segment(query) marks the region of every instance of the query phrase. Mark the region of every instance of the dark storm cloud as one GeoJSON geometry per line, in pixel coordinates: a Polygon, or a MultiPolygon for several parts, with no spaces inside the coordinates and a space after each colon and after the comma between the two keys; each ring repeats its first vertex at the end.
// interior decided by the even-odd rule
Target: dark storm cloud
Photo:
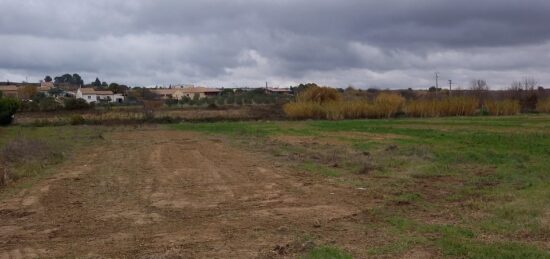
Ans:
{"type": "Polygon", "coordinates": [[[423,87],[431,83],[431,75],[436,69],[451,78],[465,82],[474,77],[484,77],[502,87],[517,77],[534,76],[542,82],[550,81],[548,74],[550,45],[550,2],[538,0],[492,0],[478,1],[404,0],[382,1],[350,0],[342,1],[314,0],[245,1],[241,0],[151,1],[110,1],[106,0],[86,1],[58,1],[0,0],[0,80],[23,78],[29,75],[36,79],[47,73],[81,72],[88,80],[96,77],[136,84],[164,84],[185,82],[220,84],[257,84],[268,79],[276,84],[289,84],[304,81],[313,81],[340,86],[348,85],[391,87],[423,87]]]}

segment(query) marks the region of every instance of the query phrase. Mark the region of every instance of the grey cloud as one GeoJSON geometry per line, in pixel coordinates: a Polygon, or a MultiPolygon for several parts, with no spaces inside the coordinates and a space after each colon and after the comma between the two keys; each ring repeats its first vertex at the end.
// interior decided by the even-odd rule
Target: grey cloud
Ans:
{"type": "Polygon", "coordinates": [[[283,85],[308,81],[315,81],[337,86],[424,87],[430,85],[432,73],[437,70],[449,77],[467,83],[469,77],[483,77],[501,88],[520,75],[537,77],[543,84],[549,82],[550,78],[547,74],[550,49],[550,2],[541,0],[488,0],[484,1],[400,0],[381,1],[369,0],[282,0],[278,1],[212,0],[179,1],[173,0],[146,1],[98,0],[71,1],[67,0],[51,1],[3,0],[0,4],[0,80],[10,79],[16,80],[30,76],[36,81],[46,74],[56,75],[67,72],[79,72],[89,80],[97,77],[134,84],[206,83],[219,84],[258,84],[266,80],[283,85]]]}

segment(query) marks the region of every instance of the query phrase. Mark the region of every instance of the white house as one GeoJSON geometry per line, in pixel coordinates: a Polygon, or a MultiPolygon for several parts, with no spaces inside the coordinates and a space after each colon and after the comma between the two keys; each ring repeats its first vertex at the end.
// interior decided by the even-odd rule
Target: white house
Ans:
{"type": "Polygon", "coordinates": [[[93,88],[79,88],[76,94],[76,98],[84,99],[87,103],[100,102],[122,103],[124,100],[124,96],[121,94],[116,94],[111,91],[97,91],[93,88]]]}

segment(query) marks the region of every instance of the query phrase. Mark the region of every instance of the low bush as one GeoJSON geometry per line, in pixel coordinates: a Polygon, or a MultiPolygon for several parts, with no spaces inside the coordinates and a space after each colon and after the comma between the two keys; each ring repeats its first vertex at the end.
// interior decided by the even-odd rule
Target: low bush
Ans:
{"type": "Polygon", "coordinates": [[[550,113],[550,97],[543,99],[538,101],[536,108],[537,111],[543,113],[550,113]]]}
{"type": "Polygon", "coordinates": [[[19,111],[30,112],[36,112],[40,111],[39,103],[35,101],[24,101],[20,103],[20,106],[19,111]]]}
{"type": "Polygon", "coordinates": [[[336,89],[327,87],[320,87],[314,86],[316,87],[310,87],[305,90],[301,92],[296,97],[296,102],[311,102],[318,103],[322,104],[328,102],[336,102],[342,100],[342,94],[337,91],[336,89]]]}
{"type": "Polygon", "coordinates": [[[83,116],[79,115],[72,115],[70,118],[70,124],[73,125],[80,125],[85,123],[85,120],[83,116]]]}
{"type": "Polygon", "coordinates": [[[14,115],[19,108],[20,106],[20,102],[14,99],[8,98],[0,98],[0,126],[3,126],[11,124],[14,118],[14,115]]]}
{"type": "Polygon", "coordinates": [[[64,100],[64,106],[66,110],[80,110],[89,109],[90,107],[90,106],[84,99],[78,98],[69,98],[64,100]]]}
{"type": "Polygon", "coordinates": [[[404,104],[405,100],[400,94],[392,93],[380,93],[376,98],[374,102],[371,114],[374,113],[374,117],[375,116],[379,118],[385,117],[386,118],[390,118],[394,116],[400,111],[404,104]]]}
{"type": "Polygon", "coordinates": [[[486,101],[485,104],[485,108],[487,112],[491,115],[498,116],[515,115],[521,112],[521,106],[519,101],[509,100],[503,100],[501,101],[486,101]]]}
{"type": "Polygon", "coordinates": [[[240,106],[243,105],[243,98],[241,96],[237,96],[235,99],[235,104],[240,106]]]}
{"type": "Polygon", "coordinates": [[[40,111],[56,111],[61,109],[62,108],[61,104],[56,101],[55,98],[51,97],[47,97],[47,98],[42,99],[39,104],[39,107],[40,111]]]}

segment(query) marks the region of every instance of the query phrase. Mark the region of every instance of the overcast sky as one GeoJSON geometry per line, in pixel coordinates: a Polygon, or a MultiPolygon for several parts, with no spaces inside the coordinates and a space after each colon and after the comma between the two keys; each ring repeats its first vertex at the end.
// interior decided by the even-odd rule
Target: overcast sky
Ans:
{"type": "Polygon", "coordinates": [[[471,79],[484,78],[492,88],[505,88],[513,81],[528,77],[535,77],[541,85],[550,86],[550,0],[266,0],[61,0],[0,0],[0,81],[38,81],[46,75],[56,76],[66,73],[80,73],[87,83],[98,77],[104,81],[140,85],[194,84],[216,86],[262,86],[267,81],[274,86],[286,86],[307,82],[340,87],[423,88],[434,85],[434,72],[439,71],[444,86],[450,78],[459,86],[467,87],[471,79]]]}

